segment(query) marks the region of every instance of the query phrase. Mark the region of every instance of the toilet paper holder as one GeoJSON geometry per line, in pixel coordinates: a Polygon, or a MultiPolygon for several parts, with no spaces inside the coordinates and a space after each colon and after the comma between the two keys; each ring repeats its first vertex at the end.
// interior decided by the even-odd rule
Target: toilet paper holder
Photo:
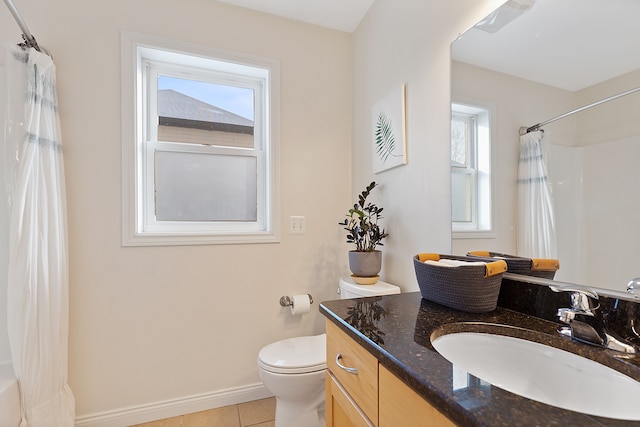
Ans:
{"type": "MultiPolygon", "coordinates": [[[[289,296],[282,296],[280,299],[280,305],[284,307],[293,306],[293,301],[291,297],[289,296]]],[[[313,298],[311,294],[307,294],[309,298],[310,304],[313,304],[313,298]]]]}

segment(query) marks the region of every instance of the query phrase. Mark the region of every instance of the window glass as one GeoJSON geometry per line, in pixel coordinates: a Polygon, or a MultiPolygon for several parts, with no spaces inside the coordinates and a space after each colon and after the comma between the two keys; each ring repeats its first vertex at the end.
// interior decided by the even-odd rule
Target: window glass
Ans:
{"type": "Polygon", "coordinates": [[[472,222],[472,214],[473,210],[472,207],[473,197],[472,199],[473,185],[472,177],[470,174],[452,173],[452,192],[455,196],[452,199],[452,221],[457,222],[464,222],[468,223],[472,222]]]}
{"type": "Polygon", "coordinates": [[[156,180],[155,185],[156,193],[156,220],[161,221],[257,221],[257,166],[255,157],[232,156],[164,151],[156,151],[156,180]]]}
{"type": "Polygon", "coordinates": [[[453,116],[451,123],[451,159],[454,166],[467,167],[467,154],[469,150],[468,140],[469,136],[468,121],[458,116],[453,116]]]}
{"type": "Polygon", "coordinates": [[[196,80],[158,75],[157,80],[158,141],[164,141],[190,143],[234,147],[253,148],[255,144],[254,139],[254,89],[220,84],[196,80]]]}

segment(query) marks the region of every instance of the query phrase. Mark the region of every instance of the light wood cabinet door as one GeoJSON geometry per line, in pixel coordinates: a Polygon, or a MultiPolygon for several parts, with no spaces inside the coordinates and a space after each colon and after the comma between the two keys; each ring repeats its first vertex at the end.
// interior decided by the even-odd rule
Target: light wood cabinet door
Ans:
{"type": "Polygon", "coordinates": [[[455,424],[451,421],[383,366],[379,366],[379,427],[395,427],[399,426],[426,427],[455,427],[455,424]]]}
{"type": "Polygon", "coordinates": [[[364,413],[374,426],[378,425],[378,360],[329,320],[326,324],[327,336],[327,365],[329,370],[346,393],[364,413]]]}
{"type": "Polygon", "coordinates": [[[326,376],[326,427],[374,427],[357,405],[341,386],[328,370],[326,376]]]}

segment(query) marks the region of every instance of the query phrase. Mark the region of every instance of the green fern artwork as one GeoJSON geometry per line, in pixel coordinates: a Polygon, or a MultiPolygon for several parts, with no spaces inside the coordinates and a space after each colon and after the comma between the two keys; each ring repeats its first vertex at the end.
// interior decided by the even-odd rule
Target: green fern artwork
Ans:
{"type": "Polygon", "coordinates": [[[381,111],[378,116],[375,131],[375,138],[376,152],[384,164],[393,152],[395,150],[396,142],[393,130],[391,118],[387,116],[385,112],[381,111]]]}

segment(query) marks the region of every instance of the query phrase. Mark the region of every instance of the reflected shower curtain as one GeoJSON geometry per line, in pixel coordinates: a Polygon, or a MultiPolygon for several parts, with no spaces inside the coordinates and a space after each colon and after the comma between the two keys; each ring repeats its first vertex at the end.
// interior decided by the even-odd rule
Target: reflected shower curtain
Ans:
{"type": "Polygon", "coordinates": [[[68,257],[65,184],[56,90],[55,67],[50,57],[33,49],[23,50],[17,46],[7,47],[7,69],[9,100],[6,129],[6,159],[5,170],[9,172],[11,212],[10,225],[8,288],[8,334],[14,368],[19,381],[22,409],[21,427],[41,427],[73,426],[75,415],[74,397],[67,383],[68,337],[68,257]]]}
{"type": "Polygon", "coordinates": [[[539,130],[520,136],[520,154],[518,166],[518,217],[517,250],[518,255],[531,258],[557,258],[557,249],[554,212],[552,199],[549,187],[547,171],[542,144],[544,136],[544,132],[539,130]]]}

